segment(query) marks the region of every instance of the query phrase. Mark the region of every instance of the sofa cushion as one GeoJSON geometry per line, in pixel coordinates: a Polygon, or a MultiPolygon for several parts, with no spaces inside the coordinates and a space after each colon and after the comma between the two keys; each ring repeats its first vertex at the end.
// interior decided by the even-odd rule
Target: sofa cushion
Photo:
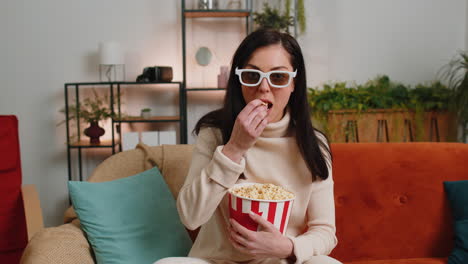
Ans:
{"type": "Polygon", "coordinates": [[[464,264],[468,263],[468,180],[464,180],[462,181],[444,182],[444,185],[450,205],[454,222],[455,244],[454,248],[451,254],[448,259],[448,264],[464,264]]]}
{"type": "Polygon", "coordinates": [[[69,189],[72,202],[83,228],[94,251],[98,263],[152,263],[160,258],[172,256],[186,256],[191,246],[191,241],[179,219],[174,200],[158,169],[156,167],[136,175],[112,181],[95,183],[89,182],[69,182],[69,189]]]}
{"type": "Polygon", "coordinates": [[[360,143],[332,144],[333,160],[333,176],[335,183],[336,222],[338,245],[332,252],[331,256],[343,262],[374,259],[394,259],[448,257],[453,247],[453,228],[451,224],[450,210],[442,182],[467,180],[468,144],[456,143],[421,143],[360,143]]]}
{"type": "Polygon", "coordinates": [[[448,259],[444,258],[411,258],[409,259],[395,259],[381,260],[361,261],[346,262],[345,264],[446,264],[448,259]]]}

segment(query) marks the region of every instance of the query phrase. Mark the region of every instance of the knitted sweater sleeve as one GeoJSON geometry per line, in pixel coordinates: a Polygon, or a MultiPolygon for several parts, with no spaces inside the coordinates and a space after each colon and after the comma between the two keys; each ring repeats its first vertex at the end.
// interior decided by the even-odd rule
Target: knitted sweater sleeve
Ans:
{"type": "Polygon", "coordinates": [[[245,168],[245,159],[241,160],[240,164],[234,162],[227,157],[221,152],[223,145],[220,145],[220,131],[212,128],[203,128],[200,132],[194,149],[190,168],[184,184],[179,193],[177,201],[177,207],[182,223],[189,229],[194,230],[208,221],[213,214],[229,188],[234,185],[245,168]]]}
{"type": "MultiPolygon", "coordinates": [[[[335,220],[335,212],[334,193],[333,188],[334,184],[332,174],[332,165],[331,158],[327,151],[321,148],[328,162],[327,163],[329,174],[328,178],[325,180],[313,182],[313,190],[311,194],[307,208],[307,231],[296,237],[289,236],[293,242],[294,250],[294,254],[296,258],[296,263],[302,263],[307,260],[316,255],[326,255],[330,254],[337,244],[335,220]]],[[[324,143],[327,140],[321,135],[317,135],[324,143]]]]}

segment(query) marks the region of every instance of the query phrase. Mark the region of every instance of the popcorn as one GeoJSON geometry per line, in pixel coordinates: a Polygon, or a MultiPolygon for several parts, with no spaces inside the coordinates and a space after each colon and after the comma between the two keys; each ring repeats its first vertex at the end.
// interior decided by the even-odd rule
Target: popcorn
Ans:
{"type": "Polygon", "coordinates": [[[252,199],[271,200],[283,200],[290,199],[294,198],[295,195],[279,186],[272,184],[255,184],[253,185],[245,186],[234,188],[232,189],[232,193],[241,197],[252,199]]]}

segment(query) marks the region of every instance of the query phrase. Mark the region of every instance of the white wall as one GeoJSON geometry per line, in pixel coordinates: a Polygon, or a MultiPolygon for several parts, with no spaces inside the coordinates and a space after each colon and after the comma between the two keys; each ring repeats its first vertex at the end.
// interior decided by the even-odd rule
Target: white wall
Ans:
{"type": "MultiPolygon", "coordinates": [[[[63,83],[68,82],[98,80],[96,51],[99,41],[114,40],[121,42],[126,50],[127,79],[132,80],[148,65],[169,65],[174,67],[174,80],[181,80],[181,49],[180,2],[158,0],[117,1],[105,0],[60,1],[56,0],[32,1],[3,1],[0,5],[0,114],[14,114],[19,116],[23,183],[34,184],[38,187],[47,226],[58,225],[62,220],[62,215],[67,205],[67,172],[65,140],[65,128],[54,125],[64,117],[57,112],[63,105],[63,83]]],[[[388,74],[394,80],[410,83],[432,80],[440,67],[444,64],[460,49],[467,47],[467,5],[465,0],[395,0],[391,1],[375,0],[315,0],[307,2],[308,31],[299,38],[306,57],[309,85],[316,85],[327,80],[349,80],[364,81],[380,73],[388,74]]],[[[197,45],[207,45],[216,50],[219,58],[227,59],[230,52],[224,50],[223,45],[229,46],[226,50],[234,49],[240,39],[235,33],[240,29],[229,24],[223,24],[218,33],[219,39],[203,42],[203,32],[200,39],[190,38],[197,45]],[[230,33],[221,34],[227,27],[230,33]]],[[[219,101],[223,92],[190,94],[189,99],[197,104],[189,108],[189,131],[201,114],[218,105],[210,103],[209,97],[219,101]]],[[[161,114],[169,114],[175,109],[171,103],[177,99],[164,97],[169,88],[164,86],[155,101],[161,114]]],[[[86,173],[92,169],[92,162],[88,160],[86,173]]]]}
{"type": "Polygon", "coordinates": [[[413,83],[433,79],[439,68],[455,55],[456,51],[465,47],[466,9],[466,0],[445,1],[441,0],[395,0],[391,1],[377,0],[333,0],[329,1],[307,1],[307,10],[309,14],[309,34],[300,39],[308,57],[309,69],[309,79],[316,83],[326,80],[355,80],[361,83],[378,74],[387,74],[393,79],[407,83],[413,83]]]}
{"type": "Polygon", "coordinates": [[[1,77],[0,114],[16,114],[19,119],[23,176],[23,183],[37,185],[47,226],[61,223],[64,210],[68,206],[67,185],[67,169],[65,141],[65,126],[55,127],[64,116],[57,112],[64,104],[63,84],[67,82],[99,80],[96,54],[99,41],[112,40],[119,41],[126,49],[126,60],[127,78],[134,79],[146,65],[170,65],[175,67],[175,78],[181,80],[180,23],[179,1],[153,1],[149,0],[131,1],[93,0],[69,1],[50,0],[40,1],[26,1],[2,1],[0,8],[0,44],[0,71],[1,77]]]}
{"type": "MultiPolygon", "coordinates": [[[[468,51],[468,3],[466,6],[465,27],[465,41],[464,50],[467,51],[468,51]]],[[[458,135],[461,135],[463,127],[461,126],[459,126],[458,135]]],[[[461,139],[463,138],[460,139],[465,141],[463,142],[468,143],[468,135],[464,138],[466,139],[461,139]]],[[[467,130],[468,130],[468,126],[464,128],[467,130]]]]}
{"type": "Polygon", "coordinates": [[[468,3],[466,6],[466,10],[465,23],[466,23],[465,26],[465,50],[468,50],[468,3]]]}

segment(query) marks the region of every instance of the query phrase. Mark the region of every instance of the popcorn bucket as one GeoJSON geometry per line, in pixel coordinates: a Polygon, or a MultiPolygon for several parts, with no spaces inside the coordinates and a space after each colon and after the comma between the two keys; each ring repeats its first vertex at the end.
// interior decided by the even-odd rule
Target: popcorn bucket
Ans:
{"type": "Polygon", "coordinates": [[[240,224],[250,230],[255,231],[260,231],[261,226],[249,217],[249,212],[253,212],[270,222],[284,235],[289,219],[293,204],[295,198],[280,200],[274,200],[252,199],[239,196],[231,192],[231,190],[237,188],[257,184],[255,183],[244,183],[240,184],[237,184],[230,189],[228,193],[229,199],[229,210],[231,218],[235,219],[240,224]]]}

